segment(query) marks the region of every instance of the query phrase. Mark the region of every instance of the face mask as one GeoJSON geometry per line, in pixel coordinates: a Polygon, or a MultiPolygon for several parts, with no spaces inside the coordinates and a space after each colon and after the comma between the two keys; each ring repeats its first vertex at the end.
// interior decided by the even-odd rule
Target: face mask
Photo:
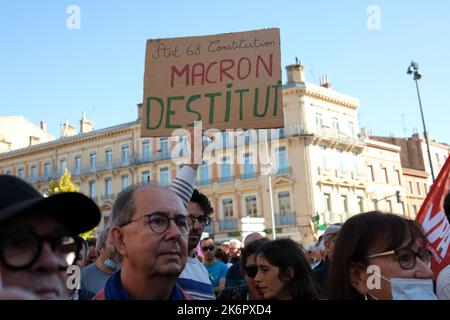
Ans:
{"type": "Polygon", "coordinates": [[[432,279],[409,279],[395,278],[391,278],[390,281],[393,300],[438,300],[434,292],[433,283],[432,279]]]}
{"type": "MultiPolygon", "coordinates": [[[[433,280],[431,279],[400,278],[394,278],[388,279],[380,274],[374,273],[381,278],[387,281],[391,284],[391,292],[393,300],[438,300],[434,292],[433,280]]],[[[377,298],[370,294],[368,295],[377,300],[377,298]]]]}
{"type": "Polygon", "coordinates": [[[120,264],[117,263],[108,258],[104,261],[105,266],[114,271],[116,271],[120,268],[120,264]]]}

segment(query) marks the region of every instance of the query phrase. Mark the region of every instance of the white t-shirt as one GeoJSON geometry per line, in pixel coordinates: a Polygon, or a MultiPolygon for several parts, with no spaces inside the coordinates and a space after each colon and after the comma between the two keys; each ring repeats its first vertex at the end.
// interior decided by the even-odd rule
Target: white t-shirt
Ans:
{"type": "Polygon", "coordinates": [[[195,300],[214,300],[216,299],[212,285],[209,277],[209,273],[200,261],[196,258],[191,257],[187,257],[186,265],[183,271],[177,280],[177,283],[195,300]]]}

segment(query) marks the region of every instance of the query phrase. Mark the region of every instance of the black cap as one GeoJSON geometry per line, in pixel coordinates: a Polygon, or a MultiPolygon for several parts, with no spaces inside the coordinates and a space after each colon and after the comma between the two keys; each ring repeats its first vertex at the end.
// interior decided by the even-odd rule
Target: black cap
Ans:
{"type": "Polygon", "coordinates": [[[48,197],[44,197],[29,184],[19,178],[9,175],[0,175],[0,224],[6,221],[24,214],[39,210],[51,214],[74,235],[88,231],[97,226],[101,218],[101,213],[95,202],[83,194],[76,192],[65,192],[56,194],[48,197]]]}

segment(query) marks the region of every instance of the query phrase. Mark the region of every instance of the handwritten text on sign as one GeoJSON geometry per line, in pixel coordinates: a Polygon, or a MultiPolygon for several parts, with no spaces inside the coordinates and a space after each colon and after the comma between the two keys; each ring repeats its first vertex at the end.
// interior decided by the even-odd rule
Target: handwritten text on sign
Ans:
{"type": "Polygon", "coordinates": [[[281,98],[281,74],[279,28],[255,31],[196,37],[148,40],[147,44],[144,86],[142,136],[170,136],[174,129],[192,127],[195,121],[202,121],[204,128],[230,129],[239,128],[275,128],[283,126],[283,112],[281,98]]]}

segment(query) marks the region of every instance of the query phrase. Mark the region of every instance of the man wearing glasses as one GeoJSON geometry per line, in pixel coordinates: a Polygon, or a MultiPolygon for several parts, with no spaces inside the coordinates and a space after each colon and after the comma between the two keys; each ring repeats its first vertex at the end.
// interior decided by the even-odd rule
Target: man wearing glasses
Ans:
{"type": "Polygon", "coordinates": [[[226,276],[228,269],[227,265],[222,262],[216,260],[215,255],[216,249],[213,238],[206,238],[201,241],[201,247],[204,258],[204,264],[209,274],[212,286],[217,297],[225,287],[226,276]]]}
{"type": "Polygon", "coordinates": [[[45,198],[29,184],[16,177],[8,175],[0,175],[0,188],[2,192],[0,196],[0,299],[68,299],[69,289],[66,284],[68,266],[74,263],[80,251],[81,243],[76,235],[91,230],[99,223],[101,216],[100,210],[92,200],[82,194],[73,192],[61,193],[45,198]]]}
{"type": "Polygon", "coordinates": [[[212,219],[213,213],[213,209],[210,202],[206,196],[195,189],[187,207],[189,217],[192,221],[192,227],[189,234],[188,241],[188,254],[186,266],[179,278],[178,277],[177,283],[195,300],[215,300],[215,296],[213,288],[210,281],[208,272],[206,269],[196,256],[196,249],[206,225],[209,225],[212,219]]]}

